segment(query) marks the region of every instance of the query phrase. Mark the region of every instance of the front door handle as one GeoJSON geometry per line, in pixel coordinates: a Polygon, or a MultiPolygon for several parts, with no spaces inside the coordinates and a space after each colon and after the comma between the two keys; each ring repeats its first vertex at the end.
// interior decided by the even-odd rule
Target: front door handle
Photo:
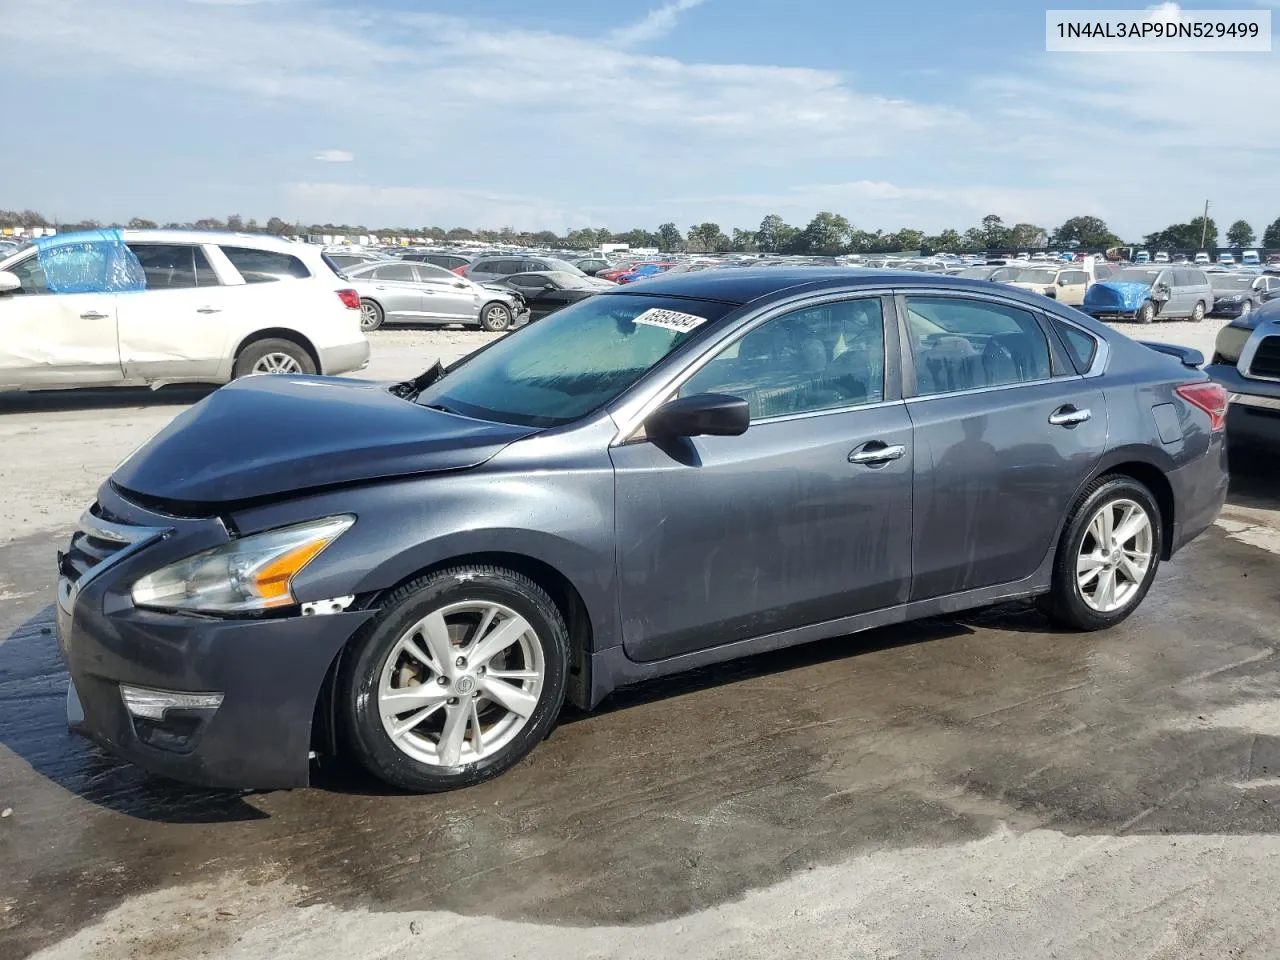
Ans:
{"type": "Polygon", "coordinates": [[[109,315],[95,311],[89,311],[79,315],[81,319],[90,320],[101,320],[108,319],[109,315]]]}
{"type": "Polygon", "coordinates": [[[196,312],[202,314],[214,314],[221,312],[221,308],[218,308],[210,306],[205,306],[197,308],[196,312]]]}
{"type": "Polygon", "coordinates": [[[879,441],[869,441],[852,451],[848,456],[848,461],[855,464],[875,466],[880,465],[902,458],[906,452],[906,445],[889,445],[879,441]]]}
{"type": "Polygon", "coordinates": [[[1068,404],[1057,409],[1048,419],[1049,424],[1072,427],[1089,420],[1092,415],[1090,409],[1078,409],[1074,405],[1068,404]]]}

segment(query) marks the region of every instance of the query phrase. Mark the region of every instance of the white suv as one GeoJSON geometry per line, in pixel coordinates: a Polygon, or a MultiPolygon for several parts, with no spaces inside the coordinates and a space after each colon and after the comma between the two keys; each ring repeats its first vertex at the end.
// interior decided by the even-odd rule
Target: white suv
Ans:
{"type": "Polygon", "coordinates": [[[177,230],[143,230],[87,234],[82,252],[89,265],[111,247],[98,236],[121,238],[140,264],[146,287],[115,292],[54,292],[60,284],[45,275],[39,244],[0,261],[0,390],[125,385],[158,385],[176,382],[223,382],[252,373],[342,373],[367,365],[370,346],[360,327],[359,298],[324,261],[319,248],[259,235],[177,230]]]}

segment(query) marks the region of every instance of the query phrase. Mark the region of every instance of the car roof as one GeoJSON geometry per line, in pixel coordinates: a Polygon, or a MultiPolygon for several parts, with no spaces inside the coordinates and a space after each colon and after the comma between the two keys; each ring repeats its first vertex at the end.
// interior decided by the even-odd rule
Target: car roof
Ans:
{"type": "Polygon", "coordinates": [[[600,292],[604,296],[638,294],[713,300],[741,305],[791,289],[819,292],[825,288],[866,287],[944,287],[975,292],[992,292],[992,285],[987,281],[955,277],[940,273],[869,268],[831,267],[773,267],[726,270],[711,270],[671,275],[661,274],[632,284],[600,292]]]}
{"type": "Polygon", "coordinates": [[[153,242],[231,244],[259,248],[295,252],[300,249],[315,249],[309,245],[284,240],[273,235],[252,233],[177,229],[133,230],[125,228],[122,232],[125,242],[142,241],[153,242]]]}

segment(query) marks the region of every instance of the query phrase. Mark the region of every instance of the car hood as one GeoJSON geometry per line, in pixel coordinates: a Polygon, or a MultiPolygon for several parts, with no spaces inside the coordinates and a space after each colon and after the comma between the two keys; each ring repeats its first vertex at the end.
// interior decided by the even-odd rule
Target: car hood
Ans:
{"type": "Polygon", "coordinates": [[[1151,286],[1145,283],[1128,281],[1122,282],[1103,281],[1090,285],[1086,292],[1085,299],[1086,304],[1112,304],[1135,310],[1147,299],[1151,291],[1151,286]]]}
{"type": "Polygon", "coordinates": [[[473,467],[483,463],[509,443],[537,432],[536,428],[474,420],[421,406],[391,394],[386,384],[350,379],[272,375],[247,377],[223,387],[179,415],[116,469],[111,480],[121,490],[168,502],[219,504],[276,496],[311,488],[473,467]]]}

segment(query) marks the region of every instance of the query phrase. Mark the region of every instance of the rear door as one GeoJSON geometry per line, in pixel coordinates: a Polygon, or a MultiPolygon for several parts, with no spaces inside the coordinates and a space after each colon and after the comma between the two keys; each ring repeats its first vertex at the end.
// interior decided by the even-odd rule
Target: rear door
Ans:
{"type": "Polygon", "coordinates": [[[630,658],[649,661],[898,604],[906,599],[910,582],[912,427],[898,392],[896,364],[886,367],[885,341],[896,357],[896,328],[884,325],[886,298],[863,296],[792,309],[754,326],[719,352],[679,387],[679,396],[722,392],[749,400],[750,428],[738,437],[699,437],[670,444],[641,439],[615,446],[617,557],[624,648],[630,658]]]}
{"type": "Polygon", "coordinates": [[[146,290],[118,294],[120,351],[126,377],[151,380],[215,378],[232,345],[228,343],[230,334],[228,311],[233,308],[202,244],[130,242],[129,246],[142,265],[146,280],[146,290]]]}
{"type": "Polygon", "coordinates": [[[418,321],[430,316],[430,311],[418,280],[416,265],[408,262],[390,262],[380,264],[364,275],[373,281],[374,291],[388,319],[403,321],[418,321]]]}
{"type": "Polygon", "coordinates": [[[912,370],[904,371],[904,389],[915,438],[912,565],[912,601],[990,586],[1015,583],[1031,576],[1054,548],[1059,525],[1076,492],[1103,453],[1107,436],[1107,411],[1097,379],[1080,377],[1040,311],[994,296],[962,295],[939,291],[898,297],[912,370]]]}
{"type": "Polygon", "coordinates": [[[117,333],[117,293],[56,293],[50,292],[36,253],[8,267],[20,280],[19,289],[0,295],[0,386],[50,387],[116,383],[122,378],[117,333]]]}

